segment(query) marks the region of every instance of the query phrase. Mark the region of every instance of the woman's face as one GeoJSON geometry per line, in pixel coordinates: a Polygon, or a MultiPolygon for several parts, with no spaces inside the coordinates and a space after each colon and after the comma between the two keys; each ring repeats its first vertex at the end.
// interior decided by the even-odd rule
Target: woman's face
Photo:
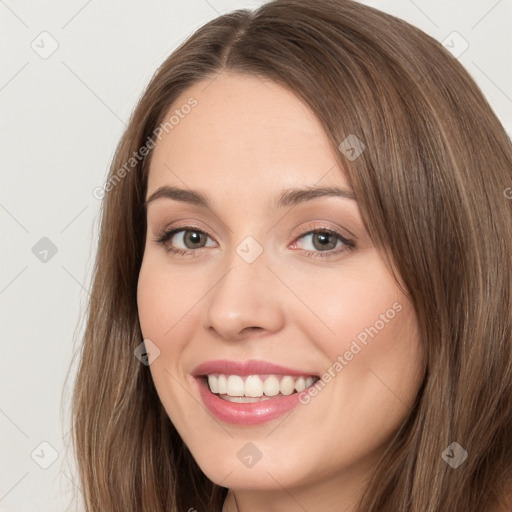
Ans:
{"type": "Polygon", "coordinates": [[[175,116],[157,143],[151,162],[146,200],[161,191],[147,206],[147,239],[138,285],[138,305],[142,335],[160,350],[152,351],[150,370],[159,396],[169,416],[204,473],[214,482],[233,489],[277,494],[284,488],[304,504],[320,499],[310,492],[314,485],[324,494],[350,496],[345,487],[354,490],[371,468],[413,405],[422,377],[421,349],[414,310],[383,262],[366,231],[358,207],[319,121],[293,93],[271,81],[225,72],[216,78],[196,84],[179,97],[166,117],[175,116]],[[163,243],[155,240],[164,232],[174,231],[163,243]],[[327,190],[336,188],[346,192],[325,195],[327,190]]]}

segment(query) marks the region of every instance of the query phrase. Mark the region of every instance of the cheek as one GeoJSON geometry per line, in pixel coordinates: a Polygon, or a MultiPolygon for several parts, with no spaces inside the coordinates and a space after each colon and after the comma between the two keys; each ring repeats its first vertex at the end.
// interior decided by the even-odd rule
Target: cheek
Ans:
{"type": "Polygon", "coordinates": [[[186,289],[176,294],[176,289],[181,290],[179,280],[161,265],[156,262],[150,256],[143,261],[139,275],[137,291],[137,297],[139,320],[144,339],[149,339],[157,345],[160,351],[159,357],[154,360],[149,367],[156,390],[161,402],[174,425],[182,435],[192,425],[199,428],[197,412],[187,406],[189,395],[183,391],[183,383],[186,378],[183,371],[182,365],[187,342],[187,329],[191,329],[192,325],[186,313],[196,301],[186,289]]]}
{"type": "MultiPolygon", "coordinates": [[[[331,274],[331,280],[318,276],[305,284],[303,298],[313,313],[301,316],[294,312],[294,318],[300,318],[300,328],[324,355],[323,379],[334,403],[341,403],[350,410],[357,410],[367,422],[384,421],[386,417],[391,421],[389,427],[396,426],[407,407],[412,405],[421,382],[423,355],[414,309],[382,262],[372,252],[367,259],[361,258],[352,265],[347,264],[340,272],[331,274]]],[[[343,407],[339,411],[332,408],[333,423],[343,421],[343,407]]]]}
{"type": "Polygon", "coordinates": [[[292,313],[294,319],[301,323],[301,330],[308,335],[328,358],[332,362],[349,350],[347,356],[350,360],[356,353],[362,353],[364,348],[368,347],[373,339],[381,338],[381,346],[385,344],[384,339],[393,338],[397,329],[403,324],[410,308],[407,297],[401,292],[396,283],[373,250],[342,266],[339,271],[331,271],[328,275],[324,272],[318,272],[307,277],[298,275],[294,277],[296,283],[302,283],[301,289],[302,301],[309,311],[304,314],[304,306],[300,315],[298,310],[292,313]],[[359,352],[357,346],[362,347],[359,352]]]}
{"type": "Polygon", "coordinates": [[[137,298],[139,321],[144,338],[163,341],[173,340],[173,344],[184,338],[175,334],[186,327],[188,321],[187,314],[195,303],[197,303],[203,292],[199,286],[175,272],[171,273],[166,266],[154,261],[155,257],[150,256],[143,261],[139,275],[137,291],[137,298]]]}
{"type": "Polygon", "coordinates": [[[161,314],[159,310],[159,304],[163,304],[162,299],[164,299],[165,287],[158,286],[159,278],[158,274],[155,269],[147,255],[148,252],[146,247],[146,253],[144,256],[139,274],[137,288],[137,303],[139,320],[144,338],[151,338],[155,332],[155,328],[158,324],[158,320],[161,314]]]}
{"type": "Polygon", "coordinates": [[[380,450],[402,423],[413,404],[422,379],[422,349],[414,311],[408,299],[400,290],[390,275],[376,272],[363,275],[353,271],[332,281],[321,290],[316,290],[309,295],[311,310],[315,311],[323,324],[311,314],[301,325],[301,330],[307,332],[309,338],[326,357],[322,377],[326,385],[319,386],[319,392],[303,399],[315,414],[309,415],[308,424],[319,438],[330,439],[328,443],[318,440],[318,451],[324,468],[333,470],[343,462],[354,461],[366,454],[380,450]],[[331,450],[335,443],[339,449],[338,453],[331,450]]]}

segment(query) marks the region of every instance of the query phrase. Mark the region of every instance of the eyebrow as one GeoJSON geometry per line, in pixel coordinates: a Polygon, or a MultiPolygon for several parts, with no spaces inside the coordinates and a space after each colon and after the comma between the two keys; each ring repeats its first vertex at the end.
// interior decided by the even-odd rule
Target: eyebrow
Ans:
{"type": "MultiPolygon", "coordinates": [[[[307,188],[293,188],[282,191],[277,197],[274,202],[274,208],[279,209],[289,206],[292,206],[321,197],[339,197],[356,201],[356,197],[352,191],[336,187],[309,187],[307,188]]],[[[198,191],[182,189],[177,187],[166,186],[162,186],[152,193],[145,201],[144,206],[146,207],[154,201],[161,198],[165,198],[183,202],[210,209],[212,209],[213,204],[210,198],[204,194],[198,191]]]]}

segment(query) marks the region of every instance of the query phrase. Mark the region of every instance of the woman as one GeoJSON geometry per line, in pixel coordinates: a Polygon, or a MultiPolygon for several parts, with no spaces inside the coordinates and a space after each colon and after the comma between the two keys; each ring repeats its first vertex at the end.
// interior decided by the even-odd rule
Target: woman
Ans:
{"type": "Polygon", "coordinates": [[[74,393],[74,441],[87,511],[296,511],[342,512],[509,511],[512,476],[512,203],[505,192],[512,183],[512,148],[504,130],[467,72],[439,43],[401,20],[348,0],[274,0],[254,12],[240,10],[211,21],[180,46],[157,71],[136,109],[118,147],[105,188],[101,231],[81,362],[74,393]]]}

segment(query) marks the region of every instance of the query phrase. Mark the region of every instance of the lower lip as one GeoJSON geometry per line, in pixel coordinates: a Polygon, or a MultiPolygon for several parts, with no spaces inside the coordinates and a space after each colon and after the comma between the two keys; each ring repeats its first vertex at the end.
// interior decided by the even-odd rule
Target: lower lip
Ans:
{"type": "Polygon", "coordinates": [[[299,393],[295,393],[290,395],[266,400],[259,402],[246,403],[230,402],[222,399],[211,392],[203,377],[197,379],[202,400],[211,413],[222,421],[233,424],[246,425],[254,425],[264,423],[276,418],[291,410],[299,404],[299,393]]]}

